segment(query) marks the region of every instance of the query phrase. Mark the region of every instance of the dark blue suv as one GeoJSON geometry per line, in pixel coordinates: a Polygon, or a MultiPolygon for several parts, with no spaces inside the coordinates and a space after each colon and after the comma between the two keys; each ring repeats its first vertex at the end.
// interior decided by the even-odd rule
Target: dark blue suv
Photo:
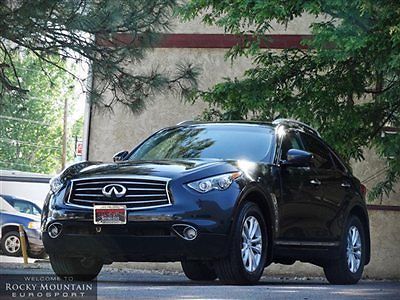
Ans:
{"type": "Polygon", "coordinates": [[[114,156],[114,163],[83,162],[69,167],[51,181],[51,191],[46,199],[42,219],[43,240],[55,273],[61,276],[74,276],[78,279],[89,280],[96,277],[103,265],[118,261],[181,261],[184,272],[191,280],[212,280],[219,278],[222,282],[245,284],[257,282],[265,269],[271,262],[291,264],[298,260],[315,264],[324,268],[327,279],[333,284],[349,284],[358,282],[370,257],[369,224],[365,201],[365,188],[352,174],[350,169],[322,139],[315,130],[300,122],[289,120],[278,120],[271,123],[236,122],[216,123],[199,123],[187,122],[158,131],[131,151],[121,151],[114,156]]]}

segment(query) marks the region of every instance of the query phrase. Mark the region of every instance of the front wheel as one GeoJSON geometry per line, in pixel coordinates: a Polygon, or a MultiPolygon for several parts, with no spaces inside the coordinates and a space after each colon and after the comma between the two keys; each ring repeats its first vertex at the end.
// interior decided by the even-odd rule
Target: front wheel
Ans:
{"type": "Polygon", "coordinates": [[[90,281],[97,277],[102,268],[103,264],[102,262],[96,259],[92,258],[84,258],[66,257],[62,257],[50,255],[50,262],[53,270],[59,278],[71,277],[75,280],[84,281],[90,281]]]}
{"type": "Polygon", "coordinates": [[[233,226],[233,231],[229,255],[225,258],[215,262],[215,268],[218,278],[223,282],[233,284],[253,284],[257,282],[262,275],[266,261],[268,241],[266,224],[263,216],[258,206],[252,202],[248,202],[243,205],[233,226]]]}
{"type": "Polygon", "coordinates": [[[356,216],[352,216],[347,224],[340,251],[339,257],[337,260],[330,263],[324,267],[324,272],[327,279],[331,284],[355,284],[361,279],[364,267],[366,250],[365,249],[365,237],[364,228],[360,220],[356,216]]]}
{"type": "Polygon", "coordinates": [[[4,235],[1,241],[1,247],[4,254],[10,256],[21,256],[22,254],[22,250],[20,238],[19,233],[18,231],[10,231],[4,235]]]}

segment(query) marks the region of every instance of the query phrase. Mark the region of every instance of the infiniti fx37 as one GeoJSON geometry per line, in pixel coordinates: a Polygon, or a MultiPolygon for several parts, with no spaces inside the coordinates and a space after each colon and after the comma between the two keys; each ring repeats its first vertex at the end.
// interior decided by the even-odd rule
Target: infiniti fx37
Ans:
{"type": "Polygon", "coordinates": [[[241,284],[257,283],[267,265],[274,263],[292,264],[296,261],[308,262],[322,267],[329,282],[335,284],[350,284],[358,282],[365,266],[370,260],[370,243],[369,224],[365,201],[365,188],[330,146],[325,143],[314,129],[300,122],[285,119],[267,123],[237,122],[215,123],[184,123],[158,131],[129,152],[123,150],[115,155],[113,163],[83,162],[70,166],[51,181],[51,190],[46,199],[42,217],[42,238],[54,272],[60,276],[72,276],[80,280],[90,280],[96,277],[104,264],[125,261],[169,262],[179,260],[187,277],[193,280],[219,280],[226,283],[241,284]]]}

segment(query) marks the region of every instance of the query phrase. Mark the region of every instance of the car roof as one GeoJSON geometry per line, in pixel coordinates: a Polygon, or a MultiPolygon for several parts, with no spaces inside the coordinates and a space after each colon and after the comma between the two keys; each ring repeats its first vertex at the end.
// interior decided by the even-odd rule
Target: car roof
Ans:
{"type": "Polygon", "coordinates": [[[241,126],[245,125],[252,126],[261,126],[268,127],[273,129],[283,124],[285,127],[298,129],[320,137],[321,137],[317,130],[306,124],[302,122],[296,120],[290,119],[277,119],[271,122],[266,121],[236,120],[212,122],[196,121],[184,121],[177,124],[178,127],[183,126],[193,126],[224,125],[241,126]]]}
{"type": "Polygon", "coordinates": [[[36,203],[28,199],[23,198],[12,195],[2,194],[0,194],[0,198],[1,197],[7,201],[16,200],[24,201],[29,202],[35,204],[36,204],[36,203]]]}
{"type": "Polygon", "coordinates": [[[258,121],[238,120],[229,120],[225,121],[184,121],[177,124],[176,126],[181,126],[202,125],[206,125],[204,126],[211,125],[258,125],[262,126],[275,127],[275,125],[270,122],[258,121]]]}

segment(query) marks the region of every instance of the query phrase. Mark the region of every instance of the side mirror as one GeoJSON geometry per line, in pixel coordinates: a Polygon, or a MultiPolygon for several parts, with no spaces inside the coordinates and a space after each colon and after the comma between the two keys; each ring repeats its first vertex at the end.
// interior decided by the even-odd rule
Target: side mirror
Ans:
{"type": "Polygon", "coordinates": [[[123,161],[125,157],[129,154],[129,152],[125,150],[121,151],[120,151],[115,154],[114,153],[113,160],[115,162],[123,161]]]}
{"type": "Polygon", "coordinates": [[[289,149],[287,153],[287,159],[285,162],[286,165],[289,165],[302,167],[306,167],[310,166],[311,161],[313,157],[313,154],[309,152],[297,149],[289,149]]]}

